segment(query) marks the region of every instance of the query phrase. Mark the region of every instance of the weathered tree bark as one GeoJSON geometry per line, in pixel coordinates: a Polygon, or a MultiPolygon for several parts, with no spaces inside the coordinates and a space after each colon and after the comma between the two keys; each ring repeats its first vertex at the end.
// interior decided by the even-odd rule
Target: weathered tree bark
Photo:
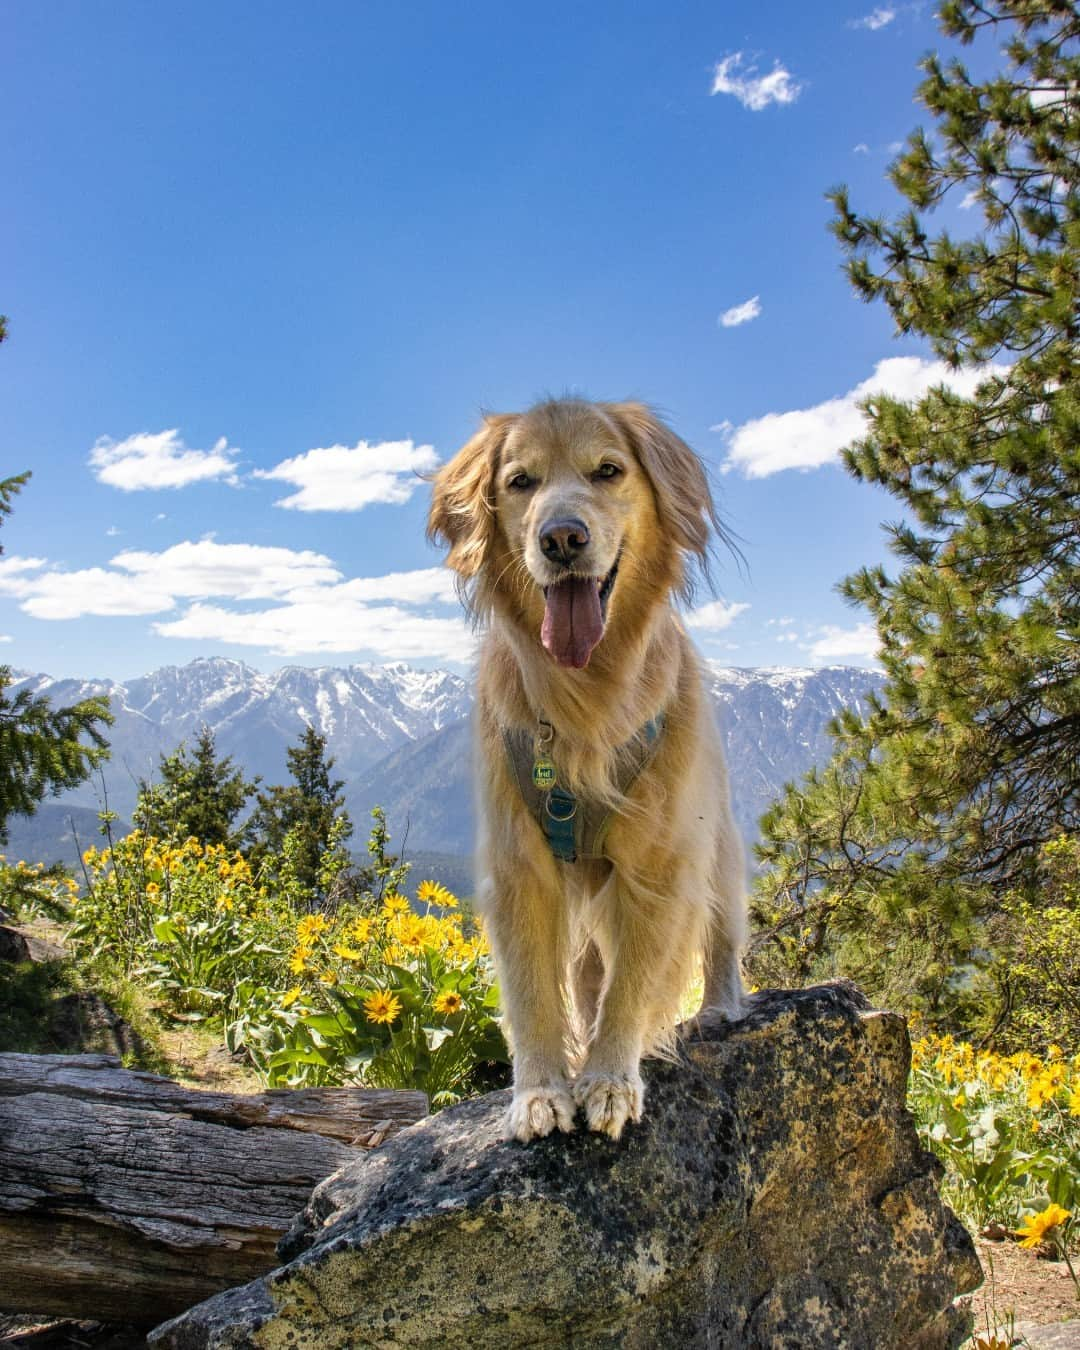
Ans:
{"type": "Polygon", "coordinates": [[[0,1054],[0,1310],[154,1324],[221,1290],[268,1271],[275,1263],[275,1244],[319,1181],[427,1113],[426,1096],[414,1091],[347,1089],[287,1090],[244,1096],[190,1090],[155,1075],[122,1069],[114,1057],[0,1054]]]}

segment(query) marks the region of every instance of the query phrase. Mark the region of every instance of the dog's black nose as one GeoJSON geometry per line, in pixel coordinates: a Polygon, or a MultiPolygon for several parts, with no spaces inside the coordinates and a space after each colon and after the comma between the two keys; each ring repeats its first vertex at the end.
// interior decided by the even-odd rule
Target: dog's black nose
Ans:
{"type": "Polygon", "coordinates": [[[590,536],[586,524],[578,518],[563,518],[546,521],[540,529],[540,547],[547,560],[568,566],[572,564],[578,555],[589,544],[590,536]]]}

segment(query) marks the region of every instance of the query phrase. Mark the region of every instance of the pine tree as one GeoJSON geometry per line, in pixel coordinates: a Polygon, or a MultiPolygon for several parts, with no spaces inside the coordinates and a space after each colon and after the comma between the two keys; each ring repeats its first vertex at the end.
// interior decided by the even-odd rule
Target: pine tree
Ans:
{"type": "MultiPolygon", "coordinates": [[[[81,784],[109,753],[102,727],[112,724],[107,698],[91,698],[65,708],[53,709],[49,699],[24,689],[10,695],[8,691],[14,679],[10,667],[0,665],[0,842],[6,841],[8,822],[13,815],[32,815],[44,797],[81,784]]],[[[26,473],[0,481],[0,524],[11,511],[13,500],[31,476],[26,473]]]]}
{"type": "Polygon", "coordinates": [[[236,821],[257,785],[257,781],[248,781],[229,756],[217,758],[214,732],[204,724],[191,754],[182,743],[172,755],[161,756],[158,783],[142,781],[132,823],[149,834],[178,839],[195,837],[203,844],[222,844],[232,848],[238,844],[240,836],[236,821]]]}
{"type": "Polygon", "coordinates": [[[326,756],[326,738],[307,725],[297,745],[287,749],[287,761],[293,784],[273,787],[257,795],[257,804],[247,826],[249,853],[253,863],[273,873],[276,861],[289,849],[291,869],[313,906],[322,902],[324,864],[328,854],[342,847],[354,830],[340,793],[345,781],[330,778],[335,760],[326,756]]]}
{"type": "Polygon", "coordinates": [[[912,406],[876,395],[867,402],[868,432],[843,457],[854,478],[883,487],[901,503],[905,516],[887,530],[900,571],[865,567],[841,585],[845,598],[868,609],[876,623],[888,683],[864,718],[848,712],[838,722],[832,763],[787,793],[762,822],[768,875],[757,902],[758,959],[791,979],[829,968],[842,942],[844,963],[882,980],[884,948],[897,947],[892,974],[932,1008],[956,996],[956,966],[978,961],[988,915],[1004,889],[1035,884],[1043,844],[1080,827],[1080,18],[1070,2],[947,0],[939,13],[944,33],[969,44],[980,34],[1004,39],[1005,69],[977,82],[959,61],[927,57],[918,96],[936,122],[934,134],[915,131],[890,176],[911,207],[892,220],[862,215],[836,190],[834,228],[857,294],[888,305],[899,333],[922,336],[952,368],[993,361],[994,369],[970,400],[938,388],[912,406]],[[951,194],[962,194],[982,212],[982,229],[970,240],[930,231],[927,216],[951,194]]]}

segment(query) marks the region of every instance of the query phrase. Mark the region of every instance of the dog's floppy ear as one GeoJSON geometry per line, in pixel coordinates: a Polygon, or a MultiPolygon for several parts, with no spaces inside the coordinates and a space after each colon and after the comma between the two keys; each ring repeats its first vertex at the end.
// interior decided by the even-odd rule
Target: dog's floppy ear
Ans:
{"type": "Polygon", "coordinates": [[[707,576],[712,533],[725,537],[719,521],[704,467],[697,454],[643,403],[629,401],[602,405],[629,441],[652,484],[665,536],[700,566],[707,576]]]}
{"type": "Polygon", "coordinates": [[[434,477],[432,498],[426,533],[431,542],[448,546],[447,564],[466,582],[479,574],[494,541],[495,527],[493,482],[500,448],[515,414],[485,415],[483,426],[434,477]]]}

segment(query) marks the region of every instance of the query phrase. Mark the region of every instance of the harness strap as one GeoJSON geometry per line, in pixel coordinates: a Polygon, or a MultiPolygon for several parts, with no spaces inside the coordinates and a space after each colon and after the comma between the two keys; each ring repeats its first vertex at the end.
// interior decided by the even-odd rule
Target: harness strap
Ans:
{"type": "MultiPolygon", "coordinates": [[[[555,857],[566,862],[605,857],[604,845],[606,834],[615,813],[602,805],[579,798],[558,780],[550,789],[536,787],[533,771],[536,752],[534,735],[523,728],[503,729],[503,737],[511,767],[526,805],[542,830],[555,857]]],[[[652,758],[665,725],[665,718],[662,712],[643,726],[637,735],[620,748],[618,755],[619,765],[616,786],[624,796],[652,758]]]]}

